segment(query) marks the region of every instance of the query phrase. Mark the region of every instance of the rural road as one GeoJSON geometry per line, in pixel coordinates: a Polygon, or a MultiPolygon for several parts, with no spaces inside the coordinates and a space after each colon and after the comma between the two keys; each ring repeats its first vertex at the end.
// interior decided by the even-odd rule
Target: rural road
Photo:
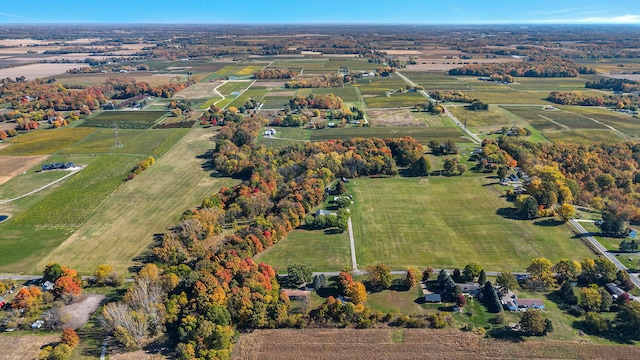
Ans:
{"type": "MultiPolygon", "coordinates": [[[[469,136],[474,143],[479,144],[483,141],[477,136],[477,135],[473,133],[467,128],[445,107],[445,114],[460,128],[469,136]]],[[[400,77],[406,82],[412,86],[418,86],[417,84],[399,72],[396,71],[396,74],[400,77]]],[[[430,97],[428,93],[424,90],[417,91],[430,101],[435,102],[435,100],[430,97]]]]}
{"type": "MultiPolygon", "coordinates": [[[[611,253],[603,246],[581,225],[575,219],[571,219],[570,222],[571,226],[579,232],[590,243],[592,248],[596,250],[601,254],[608,259],[615,265],[618,270],[628,270],[628,268],[624,265],[611,253]]],[[[640,288],[640,281],[636,274],[630,274],[631,281],[635,284],[634,285],[640,288]]]]}
{"type": "Polygon", "coordinates": [[[355,244],[353,232],[352,221],[350,216],[348,219],[348,230],[350,242],[351,257],[352,263],[352,268],[354,272],[358,272],[356,257],[355,248],[355,244]]]}
{"type": "Polygon", "coordinates": [[[61,178],[56,180],[41,187],[30,192],[14,198],[12,199],[4,200],[0,201],[0,204],[3,204],[11,202],[33,194],[38,192],[51,186],[69,177],[83,169],[84,169],[85,165],[84,165],[72,168],[70,173],[66,175],[61,178]]]}

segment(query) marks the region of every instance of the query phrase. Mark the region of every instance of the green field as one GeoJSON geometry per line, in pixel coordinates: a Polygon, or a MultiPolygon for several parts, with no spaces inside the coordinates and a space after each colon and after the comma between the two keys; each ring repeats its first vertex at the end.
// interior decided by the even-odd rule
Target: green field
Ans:
{"type": "Polygon", "coordinates": [[[470,90],[469,84],[455,77],[441,73],[423,72],[415,72],[403,71],[402,74],[406,76],[419,85],[423,86],[428,91],[434,90],[465,91],[470,90]]]}
{"type": "Polygon", "coordinates": [[[312,130],[310,136],[310,140],[314,141],[334,139],[345,139],[357,137],[368,137],[389,138],[409,136],[413,137],[418,141],[425,144],[430,140],[445,140],[450,139],[460,142],[465,142],[470,141],[455,127],[346,127],[344,128],[328,128],[317,130],[312,130]]]}
{"type": "Polygon", "coordinates": [[[229,105],[238,108],[242,106],[249,100],[252,98],[260,102],[269,91],[263,88],[259,88],[251,87],[235,98],[229,105]]]}
{"type": "Polygon", "coordinates": [[[222,95],[229,96],[237,96],[235,95],[230,95],[235,92],[240,92],[248,87],[252,83],[249,81],[228,81],[222,85],[217,88],[217,89],[222,95]]]}
{"type": "MultiPolygon", "coordinates": [[[[211,177],[207,171],[203,171],[202,164],[205,160],[196,158],[214,145],[209,139],[212,135],[210,130],[193,128],[173,148],[156,161],[154,165],[131,181],[127,182],[105,200],[76,232],[65,240],[62,244],[39,257],[37,261],[22,265],[32,272],[40,272],[49,261],[57,261],[77,269],[84,274],[91,274],[98,264],[107,263],[111,265],[121,274],[126,274],[132,265],[140,264],[141,260],[136,258],[153,243],[153,234],[162,233],[179,222],[180,216],[184,210],[199,205],[203,198],[218,191],[220,187],[234,185],[238,180],[211,177]]],[[[132,162],[133,157],[123,157],[122,162],[132,162]]],[[[122,156],[110,156],[105,161],[118,159],[122,156]]],[[[12,268],[0,267],[1,270],[9,272],[12,268]]],[[[118,165],[127,170],[127,165],[118,165]]]]}
{"type": "Polygon", "coordinates": [[[266,95],[262,100],[263,104],[263,109],[282,109],[285,105],[289,103],[290,97],[283,97],[279,96],[275,97],[266,95]]]}
{"type": "Polygon", "coordinates": [[[640,119],[631,116],[626,114],[622,114],[608,109],[592,107],[580,107],[576,106],[566,107],[561,107],[561,109],[582,115],[589,118],[596,120],[604,124],[608,125],[625,134],[632,137],[640,137],[640,119]]]}
{"type": "Polygon", "coordinates": [[[627,140],[618,133],[607,129],[608,130],[576,130],[554,131],[544,132],[544,136],[554,143],[558,143],[562,142],[567,143],[590,144],[601,142],[604,143],[615,143],[627,140]]]}
{"type": "Polygon", "coordinates": [[[388,96],[367,97],[364,99],[366,104],[368,108],[382,108],[405,107],[412,107],[419,103],[425,102],[426,100],[420,93],[414,92],[409,92],[407,93],[395,93],[388,96]]]}
{"type": "Polygon", "coordinates": [[[113,128],[115,122],[120,129],[148,129],[157,123],[159,119],[168,113],[165,111],[103,111],[85,120],[80,126],[85,127],[113,128]]]}
{"type": "Polygon", "coordinates": [[[357,102],[361,100],[355,88],[350,86],[346,86],[341,88],[317,88],[311,89],[311,93],[316,94],[333,94],[341,98],[345,102],[357,102]]]}
{"type": "Polygon", "coordinates": [[[554,219],[539,219],[530,221],[508,219],[513,206],[502,198],[503,188],[483,175],[470,174],[462,177],[403,178],[373,179],[353,179],[349,185],[355,202],[351,209],[353,219],[358,265],[362,267],[383,262],[395,269],[402,269],[408,266],[446,268],[460,267],[472,260],[493,271],[505,271],[524,270],[532,258],[544,256],[555,262],[564,257],[577,260],[594,255],[576,238],[567,225],[558,224],[554,219]]]}
{"type": "Polygon", "coordinates": [[[349,240],[347,233],[337,234],[326,234],[321,230],[308,231],[306,230],[294,230],[284,239],[279,241],[277,245],[270,248],[260,254],[256,257],[256,261],[267,263],[272,266],[278,271],[282,273],[287,272],[287,265],[294,263],[298,263],[306,265],[315,271],[339,271],[346,267],[350,267],[351,262],[349,240]]]}
{"type": "Polygon", "coordinates": [[[106,155],[97,158],[84,169],[68,179],[61,186],[35,206],[31,207],[26,211],[12,218],[5,226],[12,227],[78,227],[101,203],[105,198],[123,184],[127,174],[144,157],[140,156],[106,155]]]}
{"type": "Polygon", "coordinates": [[[384,78],[377,77],[375,78],[368,78],[358,79],[356,84],[352,86],[358,87],[366,99],[367,95],[382,96],[386,96],[386,92],[392,90],[398,90],[406,88],[407,84],[402,78],[398,77],[384,78]]]}
{"type": "Polygon", "coordinates": [[[0,155],[28,156],[33,155],[42,155],[51,154],[79,141],[95,131],[95,129],[81,128],[61,128],[57,129],[47,129],[32,131],[10,139],[4,142],[12,145],[0,150],[0,155]]]}
{"type": "Polygon", "coordinates": [[[142,130],[119,130],[118,134],[122,147],[114,147],[115,141],[113,130],[107,129],[98,129],[98,130],[71,146],[58,152],[61,154],[98,154],[107,153],[138,154],[159,155],[164,153],[189,131],[189,129],[164,129],[142,130]]]}

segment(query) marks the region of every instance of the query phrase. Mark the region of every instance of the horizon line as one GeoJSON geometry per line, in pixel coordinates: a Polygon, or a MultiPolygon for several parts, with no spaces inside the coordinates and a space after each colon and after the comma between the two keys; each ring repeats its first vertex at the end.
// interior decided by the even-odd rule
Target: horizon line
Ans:
{"type": "Polygon", "coordinates": [[[579,21],[567,22],[555,22],[551,21],[543,22],[514,22],[508,21],[502,22],[499,21],[495,22],[472,22],[450,23],[405,23],[383,22],[358,22],[354,23],[340,22],[319,22],[315,23],[289,22],[266,22],[262,23],[258,22],[251,23],[231,22],[227,23],[195,22],[36,22],[18,23],[20,22],[0,24],[0,27],[23,26],[74,26],[93,25],[112,26],[133,25],[137,26],[154,25],[163,25],[167,26],[186,25],[235,26],[337,26],[351,26],[355,27],[362,26],[405,26],[409,27],[422,26],[499,26],[584,26],[611,26],[634,27],[640,26],[640,22],[583,22],[579,21]]]}

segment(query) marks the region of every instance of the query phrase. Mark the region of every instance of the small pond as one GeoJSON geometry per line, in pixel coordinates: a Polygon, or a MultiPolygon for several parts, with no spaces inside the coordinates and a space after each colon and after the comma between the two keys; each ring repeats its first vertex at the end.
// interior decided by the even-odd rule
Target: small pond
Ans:
{"type": "Polygon", "coordinates": [[[0,214],[0,223],[4,221],[9,218],[9,215],[0,214]]]}

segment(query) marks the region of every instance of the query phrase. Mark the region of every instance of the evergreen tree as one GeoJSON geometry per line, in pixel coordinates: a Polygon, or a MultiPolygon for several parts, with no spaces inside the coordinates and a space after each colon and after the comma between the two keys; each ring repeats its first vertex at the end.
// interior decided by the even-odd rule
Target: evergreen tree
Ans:
{"type": "Polygon", "coordinates": [[[495,289],[490,281],[487,281],[484,286],[483,291],[483,302],[489,312],[496,313],[501,312],[502,308],[499,297],[495,289]]]}
{"type": "Polygon", "coordinates": [[[478,277],[478,284],[483,287],[487,280],[486,279],[486,274],[484,270],[485,269],[482,269],[478,277]]]}

